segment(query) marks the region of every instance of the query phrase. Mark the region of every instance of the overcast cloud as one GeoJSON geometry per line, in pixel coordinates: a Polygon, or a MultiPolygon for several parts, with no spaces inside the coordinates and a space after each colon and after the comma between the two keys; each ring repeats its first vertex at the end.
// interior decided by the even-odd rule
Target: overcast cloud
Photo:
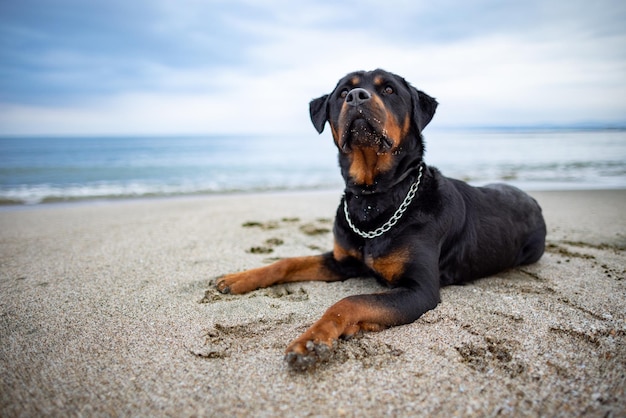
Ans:
{"type": "Polygon", "coordinates": [[[308,118],[308,101],[331,90],[339,78],[352,70],[382,68],[399,74],[441,102],[433,123],[435,127],[562,125],[588,123],[614,125],[626,125],[626,2],[621,0],[515,1],[482,0],[406,1],[305,1],[95,0],[0,0],[0,134],[73,134],[314,133],[308,118]]]}

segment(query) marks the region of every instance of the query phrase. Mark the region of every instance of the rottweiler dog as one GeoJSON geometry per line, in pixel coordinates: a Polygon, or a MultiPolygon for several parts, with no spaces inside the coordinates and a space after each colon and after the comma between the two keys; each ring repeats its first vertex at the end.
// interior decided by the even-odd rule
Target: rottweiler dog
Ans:
{"type": "Polygon", "coordinates": [[[339,163],[345,183],[345,191],[336,214],[334,226],[334,248],[326,254],[283,259],[267,266],[224,276],[217,280],[217,289],[224,293],[240,294],[279,283],[316,280],[335,281],[356,277],[373,276],[389,288],[384,292],[346,297],[332,306],[305,332],[287,346],[285,359],[293,369],[305,369],[329,357],[337,340],[362,331],[374,331],[412,322],[439,303],[441,286],[460,283],[488,276],[513,267],[536,262],[544,252],[546,228],[541,209],[535,200],[517,188],[502,184],[473,187],[461,181],[445,177],[434,167],[423,162],[424,146],[422,131],[432,119],[438,104],[435,99],[413,87],[400,76],[378,69],[351,73],[340,80],[332,92],[309,102],[312,124],[321,135],[327,121],[339,154],[339,163]]]}

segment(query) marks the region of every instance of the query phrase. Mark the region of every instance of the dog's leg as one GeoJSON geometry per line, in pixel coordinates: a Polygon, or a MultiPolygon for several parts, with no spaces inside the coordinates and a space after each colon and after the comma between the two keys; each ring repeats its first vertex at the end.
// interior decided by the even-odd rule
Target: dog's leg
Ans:
{"type": "Polygon", "coordinates": [[[270,286],[275,284],[302,281],[336,281],[348,278],[334,267],[336,264],[333,257],[333,253],[327,253],[322,255],[290,258],[280,260],[270,265],[224,276],[218,279],[216,286],[219,291],[223,293],[242,294],[256,289],[270,286]]]}
{"type": "Polygon", "coordinates": [[[412,322],[418,318],[425,312],[435,307],[439,301],[438,291],[432,288],[428,292],[424,289],[397,288],[385,293],[353,296],[343,299],[328,309],[323,316],[304,333],[290,344],[287,349],[285,358],[291,367],[297,370],[307,369],[319,361],[323,361],[330,357],[334,342],[340,337],[353,335],[360,331],[378,331],[388,327],[412,322]]]}

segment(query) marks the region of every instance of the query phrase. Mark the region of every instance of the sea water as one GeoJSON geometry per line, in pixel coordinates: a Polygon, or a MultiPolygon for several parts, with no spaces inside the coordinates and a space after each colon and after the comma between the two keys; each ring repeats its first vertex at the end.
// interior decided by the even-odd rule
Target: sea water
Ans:
{"type": "MultiPolygon", "coordinates": [[[[314,135],[270,136],[210,136],[56,137],[0,137],[0,203],[35,204],[45,202],[81,200],[280,190],[327,189],[341,190],[343,181],[339,173],[336,149],[329,134],[318,137],[314,135]]],[[[447,176],[461,179],[476,185],[504,181],[527,190],[626,188],[626,130],[434,130],[424,134],[426,145],[425,162],[437,167],[447,176]]]]}

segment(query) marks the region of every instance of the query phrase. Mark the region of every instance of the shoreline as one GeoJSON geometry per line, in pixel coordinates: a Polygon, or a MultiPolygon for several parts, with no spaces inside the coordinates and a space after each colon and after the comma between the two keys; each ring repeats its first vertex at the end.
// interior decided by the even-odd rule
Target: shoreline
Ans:
{"type": "MultiPolygon", "coordinates": [[[[343,193],[343,187],[313,187],[311,188],[283,189],[253,190],[242,190],[207,192],[163,194],[154,194],[134,196],[100,196],[80,198],[58,198],[35,203],[29,203],[12,200],[0,200],[0,212],[15,209],[30,208],[67,207],[75,205],[89,205],[125,203],[140,201],[155,201],[206,199],[235,196],[254,196],[273,195],[321,193],[335,193],[340,197],[343,193]]],[[[521,188],[531,195],[536,193],[603,192],[616,192],[625,191],[626,187],[617,186],[613,187],[600,186],[596,188],[592,188],[585,186],[572,185],[571,187],[551,187],[521,188]]],[[[474,184],[470,182],[472,186],[483,186],[487,184],[474,184]]],[[[504,180],[500,180],[501,183],[512,184],[504,180]]]]}
{"type": "Polygon", "coordinates": [[[68,415],[217,416],[355,416],[391,414],[401,416],[519,415],[540,416],[618,416],[626,413],[626,313],[623,306],[626,289],[626,189],[610,190],[529,192],[542,206],[548,225],[548,247],[540,262],[460,286],[442,288],[440,305],[413,323],[341,341],[331,361],[308,373],[290,372],[282,358],[285,346],[341,297],[384,290],[372,279],[364,278],[332,283],[308,282],[280,285],[239,296],[219,294],[214,288],[214,279],[225,273],[256,267],[281,257],[317,254],[332,248],[332,223],[342,191],[297,191],[235,194],[40,205],[0,211],[0,369],[0,416],[68,415]]]}
{"type": "Polygon", "coordinates": [[[148,202],[172,201],[177,200],[184,201],[188,200],[217,199],[224,197],[278,195],[326,193],[337,193],[340,197],[342,192],[341,188],[334,188],[322,187],[320,188],[314,188],[263,190],[237,191],[226,191],[206,193],[202,192],[194,193],[189,193],[135,196],[116,196],[63,199],[33,203],[22,203],[18,202],[8,203],[4,203],[0,201],[0,213],[4,209],[9,210],[13,209],[30,208],[34,209],[41,208],[62,207],[100,205],[114,205],[118,203],[123,204],[146,201],[148,202]]]}
{"type": "Polygon", "coordinates": [[[224,196],[258,194],[320,192],[328,192],[339,188],[320,186],[320,187],[285,189],[281,188],[273,189],[230,190],[218,191],[206,191],[156,194],[158,193],[150,193],[142,195],[120,195],[102,196],[72,197],[64,198],[60,197],[50,198],[35,202],[29,202],[7,199],[0,199],[0,209],[4,207],[35,207],[53,205],[89,204],[90,203],[107,202],[111,203],[140,200],[185,199],[217,197],[224,196]]]}

